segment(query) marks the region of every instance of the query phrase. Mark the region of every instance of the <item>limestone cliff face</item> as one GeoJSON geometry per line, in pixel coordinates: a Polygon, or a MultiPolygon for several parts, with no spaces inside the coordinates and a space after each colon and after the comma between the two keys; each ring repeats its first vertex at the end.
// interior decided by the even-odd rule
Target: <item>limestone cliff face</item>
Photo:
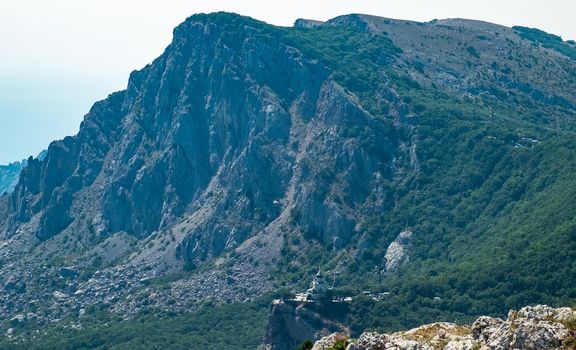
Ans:
{"type": "MultiPolygon", "coordinates": [[[[24,159],[24,160],[11,163],[7,165],[0,165],[0,195],[3,195],[5,193],[10,193],[15,188],[18,183],[21,171],[28,165],[29,159],[24,159]]],[[[46,155],[46,151],[43,151],[35,157],[31,157],[33,158],[44,159],[46,155]]]]}
{"type": "MultiPolygon", "coordinates": [[[[94,105],[82,123],[78,135],[51,143],[45,160],[34,160],[25,168],[13,193],[0,199],[0,238],[14,242],[6,253],[10,261],[24,258],[2,276],[7,280],[19,269],[34,270],[35,262],[57,256],[81,267],[122,260],[117,278],[134,280],[143,277],[133,271],[152,267],[154,274],[176,270],[214,258],[234,249],[263,263],[260,268],[238,269],[263,282],[269,277],[263,276],[279,255],[284,232],[300,228],[337,249],[346,245],[355,234],[363,206],[368,196],[383,192],[382,180],[400,181],[411,174],[411,163],[399,164],[398,159],[410,159],[410,130],[402,124],[377,120],[360,106],[356,97],[333,79],[331,69],[267,33],[268,29],[260,22],[229,14],[193,16],[175,29],[173,41],[159,58],[141,70],[132,73],[126,90],[115,93],[94,105]],[[36,257],[27,254],[29,244],[41,246],[36,257]],[[344,201],[340,198],[343,192],[353,194],[344,201]],[[349,133],[351,124],[361,133],[349,133]],[[370,145],[365,139],[378,140],[370,145]]],[[[392,121],[408,113],[402,100],[383,87],[383,98],[391,107],[392,121]]],[[[109,289],[103,280],[94,280],[73,288],[91,292],[98,288],[109,289]]],[[[238,277],[249,289],[262,283],[238,277]]],[[[243,298],[254,293],[241,293],[236,289],[235,298],[243,298]]],[[[28,282],[30,294],[35,284],[28,282]]]]}
{"type": "Polygon", "coordinates": [[[165,232],[195,213],[204,212],[201,219],[180,228],[178,254],[187,260],[205,259],[241,243],[276,219],[287,208],[300,212],[305,226],[318,232],[326,240],[347,242],[354,229],[356,219],[351,209],[375,189],[377,177],[393,177],[390,160],[399,152],[400,139],[390,134],[381,139],[382,154],[375,156],[362,147],[360,139],[341,136],[349,125],[364,127],[374,134],[384,134],[385,126],[373,120],[330,76],[330,71],[320,64],[307,60],[296,50],[271,40],[261,40],[257,26],[238,28],[240,37],[234,42],[227,42],[227,28],[192,18],[174,30],[174,39],[163,55],[146,68],[131,75],[127,90],[116,93],[95,105],[83,122],[78,135],[52,143],[45,161],[30,163],[14,193],[4,202],[3,211],[8,217],[3,236],[10,237],[24,224],[34,221],[28,228],[41,240],[49,239],[71,226],[75,229],[93,227],[99,236],[125,232],[144,238],[154,232],[165,232]],[[353,202],[339,205],[330,200],[332,183],[354,186],[353,179],[364,179],[353,202]]]}
{"type": "Polygon", "coordinates": [[[15,187],[18,181],[19,175],[24,166],[25,168],[26,162],[16,162],[6,165],[0,166],[0,194],[5,194],[3,193],[9,192],[15,187]]]}
{"type": "Polygon", "coordinates": [[[409,262],[409,250],[411,246],[413,238],[413,233],[411,230],[407,230],[400,233],[397,237],[388,247],[386,251],[385,258],[385,271],[390,272],[396,271],[402,266],[409,262]]]}

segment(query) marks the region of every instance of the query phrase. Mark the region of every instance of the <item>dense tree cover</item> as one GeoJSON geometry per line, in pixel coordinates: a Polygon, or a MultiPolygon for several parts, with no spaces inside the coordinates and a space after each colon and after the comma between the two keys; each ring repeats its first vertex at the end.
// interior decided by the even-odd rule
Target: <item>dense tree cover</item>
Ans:
{"type": "MultiPolygon", "coordinates": [[[[515,148],[500,141],[500,147],[481,146],[484,141],[476,141],[462,159],[451,160],[452,166],[443,169],[444,179],[433,179],[425,186],[422,178],[420,193],[407,195],[398,201],[396,208],[366,223],[363,230],[374,242],[359,258],[348,262],[347,270],[333,277],[342,295],[357,295],[362,290],[391,293],[390,297],[378,302],[365,298],[355,299],[346,320],[354,333],[368,329],[397,330],[439,320],[466,322],[481,314],[503,315],[510,309],[536,303],[544,303],[557,306],[572,305],[576,299],[576,205],[572,198],[576,197],[574,146],[572,141],[551,141],[531,149],[515,148]],[[408,226],[417,234],[411,265],[397,273],[382,273],[385,250],[396,234],[408,226]],[[474,159],[480,163],[475,166],[470,159],[474,159]]],[[[337,254],[315,242],[308,246],[306,260],[330,272],[344,259],[350,259],[348,254],[337,254]]],[[[300,277],[308,281],[315,272],[313,266],[302,270],[286,269],[287,282],[296,284],[300,277]]],[[[435,152],[431,143],[429,152],[435,152]]],[[[288,255],[288,259],[298,258],[288,255]]]]}
{"type": "MultiPolygon", "coordinates": [[[[352,294],[364,289],[391,292],[391,298],[377,302],[369,300],[355,302],[349,316],[349,323],[355,333],[366,329],[395,330],[440,320],[469,321],[474,316],[485,314],[503,315],[509,309],[535,303],[545,303],[553,305],[570,305],[576,300],[576,204],[573,200],[576,195],[576,144],[570,132],[554,135],[528,128],[521,131],[542,139],[541,143],[524,147],[519,145],[518,129],[501,121],[478,123],[467,119],[467,112],[451,113],[458,105],[451,101],[449,106],[435,110],[427,103],[428,111],[422,111],[419,131],[421,172],[411,185],[412,189],[397,194],[398,198],[388,211],[365,221],[362,232],[370,238],[371,246],[349,264],[346,271],[334,276],[335,283],[352,294]],[[411,228],[416,235],[412,262],[408,268],[397,273],[382,273],[385,250],[397,234],[405,228],[411,228]]],[[[350,255],[331,252],[331,248],[314,242],[308,246],[307,261],[315,262],[328,271],[336,268],[343,258],[348,260],[350,255]]],[[[312,278],[314,268],[286,271],[289,282],[312,278]]],[[[479,114],[470,114],[471,120],[479,114]]]]}
{"type": "Polygon", "coordinates": [[[206,306],[197,311],[179,315],[159,314],[155,313],[143,314],[127,321],[107,312],[97,312],[85,315],[78,320],[70,319],[51,326],[42,327],[42,333],[36,333],[37,325],[29,325],[24,329],[17,330],[20,334],[24,333],[29,341],[18,343],[4,338],[0,339],[0,349],[22,350],[47,349],[75,350],[90,349],[108,350],[121,349],[219,349],[236,349],[240,350],[257,348],[263,339],[268,304],[269,300],[265,299],[257,302],[232,304],[214,307],[206,306]],[[73,324],[83,325],[81,330],[69,327],[73,324]]]}

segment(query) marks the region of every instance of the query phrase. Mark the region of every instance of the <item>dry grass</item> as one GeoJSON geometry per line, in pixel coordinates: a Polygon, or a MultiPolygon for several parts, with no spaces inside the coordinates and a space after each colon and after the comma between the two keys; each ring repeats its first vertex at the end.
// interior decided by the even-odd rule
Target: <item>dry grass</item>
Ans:
{"type": "Polygon", "coordinates": [[[446,333],[447,337],[454,336],[462,337],[470,334],[470,329],[466,327],[462,326],[447,327],[446,325],[442,324],[432,324],[434,325],[424,326],[412,333],[404,334],[404,338],[409,340],[422,341],[431,341],[435,337],[436,337],[439,331],[444,330],[446,333]]]}
{"type": "Polygon", "coordinates": [[[437,350],[442,350],[444,349],[447,344],[448,346],[449,341],[445,339],[443,339],[439,341],[434,345],[434,349],[437,350]]]}
{"type": "Polygon", "coordinates": [[[576,332],[576,317],[572,317],[572,318],[562,321],[562,323],[566,328],[572,332],[576,332]]]}
{"type": "Polygon", "coordinates": [[[573,317],[569,319],[562,322],[563,325],[570,331],[570,335],[562,342],[562,349],[565,350],[572,350],[576,349],[576,317],[573,317]]]}

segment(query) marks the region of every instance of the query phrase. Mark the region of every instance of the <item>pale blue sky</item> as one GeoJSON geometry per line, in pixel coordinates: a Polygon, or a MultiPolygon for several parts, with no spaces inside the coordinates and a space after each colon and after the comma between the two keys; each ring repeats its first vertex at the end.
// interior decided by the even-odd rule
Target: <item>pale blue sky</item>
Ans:
{"type": "Polygon", "coordinates": [[[460,17],[479,19],[506,25],[522,25],[540,28],[568,39],[576,39],[576,25],[573,18],[576,11],[576,0],[401,0],[373,0],[327,1],[300,0],[278,1],[246,0],[242,1],[148,0],[0,0],[0,165],[40,152],[52,140],[76,133],[80,122],[94,102],[104,98],[111,92],[123,89],[132,70],[140,68],[159,55],[170,41],[173,28],[191,14],[224,10],[236,12],[279,25],[291,25],[296,18],[301,17],[324,20],[346,13],[367,13],[386,17],[428,21],[432,19],[460,17]]]}

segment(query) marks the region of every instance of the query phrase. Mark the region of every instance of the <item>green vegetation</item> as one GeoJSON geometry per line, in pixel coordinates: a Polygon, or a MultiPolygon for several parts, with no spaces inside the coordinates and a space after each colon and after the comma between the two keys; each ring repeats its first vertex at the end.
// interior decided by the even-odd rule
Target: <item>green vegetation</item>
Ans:
{"type": "Polygon", "coordinates": [[[551,34],[550,34],[538,29],[519,26],[512,27],[519,33],[521,37],[532,42],[541,44],[543,47],[547,48],[552,49],[565,55],[575,60],[576,60],[576,49],[571,41],[564,42],[561,37],[551,34]]]}
{"type": "Polygon", "coordinates": [[[467,52],[472,56],[476,58],[480,58],[480,56],[476,49],[474,47],[470,46],[467,47],[467,52]]]}
{"type": "Polygon", "coordinates": [[[480,350],[481,348],[481,343],[479,342],[475,342],[470,350],[480,350]]]}
{"type": "Polygon", "coordinates": [[[576,318],[572,318],[563,322],[564,326],[570,331],[569,336],[563,341],[562,348],[567,350],[570,349],[576,349],[576,318]]]}
{"type": "MultiPolygon", "coordinates": [[[[356,290],[391,291],[391,297],[382,301],[357,300],[353,304],[347,319],[354,333],[369,329],[391,331],[436,321],[470,322],[476,316],[483,314],[504,315],[508,309],[535,303],[545,303],[558,306],[571,304],[576,297],[576,205],[572,199],[576,194],[576,159],[576,144],[571,133],[555,135],[550,132],[507,121],[506,115],[522,116],[515,111],[500,110],[492,121],[490,108],[450,98],[425,100],[420,114],[419,143],[420,174],[405,188],[390,188],[398,199],[388,211],[366,219],[361,231],[371,239],[371,247],[364,250],[361,259],[350,261],[346,271],[335,277],[336,287],[358,286],[356,290]],[[410,266],[399,274],[381,274],[386,249],[396,235],[409,226],[416,234],[410,266]],[[519,134],[532,136],[542,142],[529,147],[518,147],[519,134]]],[[[317,261],[326,272],[334,269],[342,259],[328,247],[323,248],[316,242],[308,244],[306,261],[317,261]]],[[[314,271],[285,269],[279,265],[291,281],[309,280],[314,271]]],[[[418,105],[427,97],[424,90],[410,95],[418,105]]],[[[294,250],[287,250],[291,261],[298,259],[294,250]]]]}
{"type": "MultiPolygon", "coordinates": [[[[392,181],[383,183],[389,194],[388,208],[377,214],[366,213],[359,237],[368,237],[370,245],[363,250],[359,259],[353,259],[318,239],[314,233],[303,232],[304,242],[298,237],[287,237],[287,242],[299,242],[298,246],[286,245],[283,250],[284,257],[278,264],[279,285],[298,285],[303,289],[320,266],[325,271],[334,270],[346,260],[346,270],[334,277],[335,286],[356,295],[360,290],[391,292],[390,298],[378,302],[361,298],[354,301],[346,317],[354,335],[368,329],[391,331],[436,321],[470,322],[480,314],[504,315],[509,309],[535,303],[569,305],[576,297],[576,203],[572,200],[576,195],[576,167],[573,111],[527,97],[508,93],[501,85],[488,87],[498,99],[459,97],[421,86],[409,77],[392,69],[375,55],[357,56],[356,49],[340,53],[337,46],[352,40],[366,45],[372,39],[364,34],[341,28],[320,29],[314,28],[290,33],[291,43],[303,52],[324,62],[336,72],[343,72],[348,78],[366,85],[340,82],[359,98],[361,104],[377,118],[386,118],[386,110],[379,107],[374,96],[363,95],[365,91],[376,91],[379,82],[392,84],[419,116],[416,134],[420,172],[401,187],[392,181]],[[386,249],[399,232],[410,227],[416,235],[409,267],[400,273],[381,273],[386,249]],[[565,127],[554,127],[560,119],[565,127]],[[294,261],[304,262],[296,268],[294,261]],[[336,34],[340,29],[348,34],[336,34]]],[[[392,59],[396,51],[385,47],[385,57],[392,59]]],[[[354,240],[348,248],[354,250],[360,243],[354,240]]],[[[479,55],[474,48],[467,48],[470,55],[479,55]]]]}
{"type": "Polygon", "coordinates": [[[322,63],[333,70],[335,80],[358,96],[364,107],[374,115],[382,116],[388,111],[378,104],[374,92],[378,89],[384,78],[382,68],[392,62],[393,58],[398,56],[402,51],[394,45],[390,39],[385,35],[370,34],[350,27],[338,26],[306,28],[297,28],[283,29],[279,32],[281,36],[281,40],[288,45],[298,48],[306,57],[319,59],[322,63]]]}
{"type": "Polygon", "coordinates": [[[327,349],[328,350],[345,350],[348,344],[348,339],[343,337],[338,339],[337,339],[334,345],[327,349]]]}
{"type": "Polygon", "coordinates": [[[563,325],[568,329],[571,331],[576,331],[576,318],[572,318],[563,322],[563,325]]]}
{"type": "Polygon", "coordinates": [[[0,340],[0,349],[22,350],[49,349],[71,350],[96,349],[102,350],[129,349],[215,349],[236,349],[240,350],[257,348],[263,338],[268,304],[268,300],[262,300],[257,302],[232,304],[215,307],[204,307],[197,311],[180,315],[157,315],[143,314],[131,320],[125,321],[117,316],[104,312],[95,312],[75,320],[69,320],[42,328],[43,333],[39,335],[35,333],[36,325],[30,325],[26,328],[17,330],[18,334],[24,334],[29,341],[15,342],[4,338],[0,340]],[[83,329],[70,329],[71,322],[82,324],[83,329]]]}
{"type": "Polygon", "coordinates": [[[308,340],[306,340],[303,344],[296,349],[297,350],[311,350],[313,347],[314,343],[312,341],[308,340]]]}

